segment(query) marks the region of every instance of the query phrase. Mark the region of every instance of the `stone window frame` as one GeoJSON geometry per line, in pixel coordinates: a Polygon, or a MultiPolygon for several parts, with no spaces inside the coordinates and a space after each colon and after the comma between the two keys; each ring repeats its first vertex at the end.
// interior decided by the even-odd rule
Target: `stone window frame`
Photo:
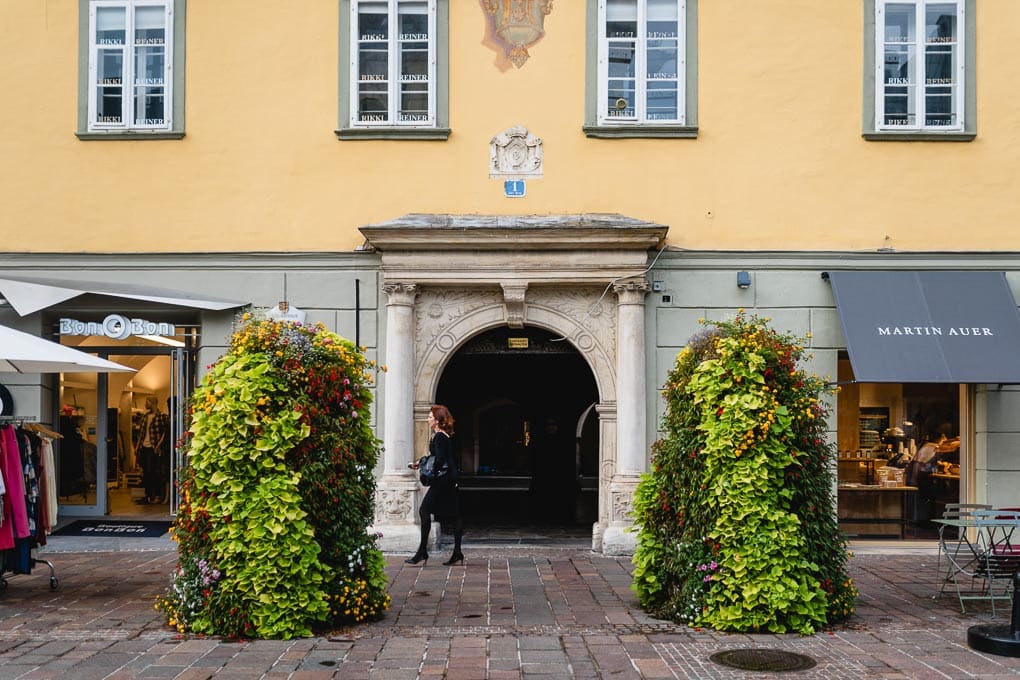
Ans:
{"type": "Polygon", "coordinates": [[[876,70],[878,30],[876,19],[876,10],[879,0],[864,0],[863,5],[863,82],[862,137],[870,141],[972,141],[976,136],[976,29],[975,0],[958,0],[963,4],[964,24],[962,31],[964,43],[964,125],[962,130],[939,132],[929,128],[906,131],[879,129],[876,124],[877,88],[876,70]]]}
{"type": "MultiPolygon", "coordinates": [[[[171,81],[168,87],[170,99],[170,126],[165,129],[137,128],[113,129],[92,129],[89,116],[91,39],[90,32],[90,12],[95,0],[78,0],[78,104],[76,136],[83,141],[108,140],[156,140],[179,139],[185,137],[185,72],[187,0],[165,0],[171,7],[173,22],[171,40],[169,44],[171,65],[171,81]]],[[[124,0],[123,5],[135,4],[130,0],[124,0]]]]}
{"type": "Polygon", "coordinates": [[[449,0],[432,0],[436,3],[435,44],[435,124],[427,126],[356,126],[351,124],[351,49],[351,20],[352,4],[358,0],[339,0],[338,57],[338,126],[335,133],[339,140],[393,139],[398,140],[428,140],[443,141],[449,138],[451,131],[449,124],[449,0]]]}
{"type": "Polygon", "coordinates": [[[606,0],[587,0],[586,13],[586,60],[585,65],[586,85],[584,134],[593,138],[696,138],[698,134],[697,100],[698,90],[698,0],[684,0],[685,35],[684,118],[683,124],[656,124],[640,122],[621,124],[600,124],[598,119],[599,95],[599,43],[604,32],[600,30],[600,5],[604,4],[606,0]]]}

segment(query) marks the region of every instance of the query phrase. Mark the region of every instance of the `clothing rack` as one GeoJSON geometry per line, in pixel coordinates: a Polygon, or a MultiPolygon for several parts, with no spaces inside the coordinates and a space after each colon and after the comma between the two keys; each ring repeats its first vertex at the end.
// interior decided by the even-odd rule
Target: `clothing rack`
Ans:
{"type": "MultiPolygon", "coordinates": [[[[17,540],[14,547],[0,552],[0,591],[8,588],[7,574],[31,574],[36,565],[45,564],[50,572],[49,583],[51,590],[57,590],[58,581],[53,563],[35,556],[35,552],[40,542],[45,543],[45,525],[36,524],[35,534],[17,540]]],[[[1,416],[0,427],[13,425],[20,429],[32,432],[47,438],[58,439],[62,438],[60,434],[36,422],[36,418],[32,416],[1,416]]],[[[32,457],[36,461],[41,460],[41,451],[35,450],[32,457]]],[[[39,472],[44,468],[33,466],[36,475],[33,479],[40,480],[39,472]]],[[[41,489],[37,488],[36,492],[41,494],[41,489]]],[[[40,517],[36,515],[36,520],[40,521],[40,517]]]]}
{"type": "Polygon", "coordinates": [[[9,416],[0,416],[0,424],[12,424],[16,426],[45,436],[51,439],[62,439],[63,435],[37,422],[38,418],[34,416],[9,416]]]}

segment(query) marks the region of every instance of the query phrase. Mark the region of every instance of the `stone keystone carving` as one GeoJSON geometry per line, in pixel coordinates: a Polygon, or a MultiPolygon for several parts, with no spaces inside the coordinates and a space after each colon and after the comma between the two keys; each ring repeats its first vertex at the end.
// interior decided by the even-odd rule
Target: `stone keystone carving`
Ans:
{"type": "Polygon", "coordinates": [[[530,56],[526,48],[534,44],[544,36],[544,17],[552,11],[552,0],[481,0],[485,11],[491,16],[493,29],[500,41],[504,43],[507,57],[517,68],[521,68],[530,56]]]}
{"type": "Polygon", "coordinates": [[[490,142],[490,179],[537,179],[543,177],[543,161],[542,140],[529,133],[527,129],[521,126],[513,126],[493,137],[490,142]]]}
{"type": "Polygon", "coordinates": [[[513,329],[522,329],[524,326],[525,310],[525,299],[527,288],[527,284],[515,284],[501,283],[503,291],[508,326],[513,329]]]}

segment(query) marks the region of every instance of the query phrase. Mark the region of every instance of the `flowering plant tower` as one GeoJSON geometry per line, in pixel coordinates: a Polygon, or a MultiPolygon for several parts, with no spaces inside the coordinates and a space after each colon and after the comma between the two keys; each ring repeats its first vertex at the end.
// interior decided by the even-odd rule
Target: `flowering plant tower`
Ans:
{"type": "Polygon", "coordinates": [[[290,638],[311,635],[313,630],[363,621],[383,614],[389,606],[384,559],[367,529],[373,518],[374,477],[379,445],[371,430],[369,409],[373,366],[352,343],[322,327],[254,318],[246,313],[232,338],[228,353],[210,368],[191,400],[192,422],[186,462],[181,473],[181,503],[173,531],[180,555],[173,582],[156,604],[179,631],[235,637],[290,638]]]}
{"type": "Polygon", "coordinates": [[[848,551],[835,517],[832,445],[826,440],[826,396],[833,390],[823,381],[796,368],[804,349],[795,339],[768,328],[768,320],[745,316],[742,309],[733,322],[708,322],[706,330],[694,336],[678,356],[663,391],[666,403],[662,438],[654,444],[651,471],[642,478],[635,495],[635,520],[639,530],[633,586],[643,607],[656,616],[724,631],[810,634],[853,613],[857,592],[847,573],[848,551]]]}

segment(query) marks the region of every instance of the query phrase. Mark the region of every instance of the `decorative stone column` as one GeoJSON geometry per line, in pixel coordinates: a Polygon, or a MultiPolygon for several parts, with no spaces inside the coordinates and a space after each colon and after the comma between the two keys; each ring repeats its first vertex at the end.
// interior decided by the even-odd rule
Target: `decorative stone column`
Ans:
{"type": "Polygon", "coordinates": [[[647,444],[646,438],[645,319],[645,297],[650,288],[645,278],[634,278],[615,283],[614,290],[618,296],[617,379],[617,440],[616,465],[610,486],[609,523],[603,535],[602,546],[604,554],[619,555],[633,554],[636,546],[636,535],[626,530],[634,523],[630,515],[633,505],[633,495],[640,477],[646,468],[647,444]]]}
{"type": "Polygon", "coordinates": [[[412,471],[406,466],[414,460],[414,426],[413,393],[415,330],[414,317],[414,303],[419,291],[418,287],[411,283],[386,283],[382,287],[388,298],[386,306],[387,318],[385,361],[387,365],[383,406],[383,475],[377,486],[374,530],[383,534],[378,544],[385,551],[412,551],[417,547],[420,534],[416,524],[419,486],[412,471]]]}

